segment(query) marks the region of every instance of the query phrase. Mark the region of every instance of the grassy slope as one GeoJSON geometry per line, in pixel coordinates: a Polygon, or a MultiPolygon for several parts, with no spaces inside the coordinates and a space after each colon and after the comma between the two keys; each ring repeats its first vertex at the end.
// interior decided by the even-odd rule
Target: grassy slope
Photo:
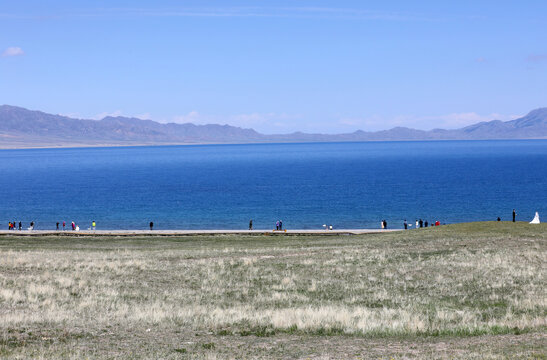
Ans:
{"type": "Polygon", "coordinates": [[[501,223],[461,224],[403,232],[354,236],[217,236],[134,238],[26,238],[0,237],[0,357],[145,357],[320,357],[426,357],[443,355],[447,357],[545,357],[547,301],[545,294],[545,266],[547,258],[547,225],[501,223]]]}

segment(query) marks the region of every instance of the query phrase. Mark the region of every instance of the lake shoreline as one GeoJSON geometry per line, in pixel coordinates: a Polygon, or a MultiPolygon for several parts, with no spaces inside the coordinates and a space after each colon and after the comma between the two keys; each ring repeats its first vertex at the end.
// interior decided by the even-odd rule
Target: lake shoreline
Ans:
{"type": "Polygon", "coordinates": [[[305,229],[275,230],[262,229],[252,230],[237,230],[221,229],[209,230],[205,229],[195,230],[175,230],[83,230],[77,231],[67,230],[63,231],[51,230],[0,230],[0,236],[96,236],[182,236],[205,235],[301,235],[356,235],[372,233],[377,233],[403,231],[403,229],[340,229],[326,230],[322,229],[312,230],[305,229]]]}

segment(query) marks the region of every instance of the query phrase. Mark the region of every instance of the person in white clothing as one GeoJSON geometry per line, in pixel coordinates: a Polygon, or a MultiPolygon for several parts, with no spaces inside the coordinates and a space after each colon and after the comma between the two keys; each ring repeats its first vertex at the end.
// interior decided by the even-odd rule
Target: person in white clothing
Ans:
{"type": "Polygon", "coordinates": [[[534,219],[529,223],[531,224],[540,224],[540,221],[538,212],[536,212],[535,215],[534,219]]]}

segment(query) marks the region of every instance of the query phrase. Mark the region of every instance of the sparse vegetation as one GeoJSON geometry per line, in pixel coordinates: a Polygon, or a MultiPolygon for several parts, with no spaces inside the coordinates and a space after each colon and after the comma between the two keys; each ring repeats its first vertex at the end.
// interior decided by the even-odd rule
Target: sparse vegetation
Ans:
{"type": "Polygon", "coordinates": [[[546,358],[547,303],[545,274],[547,259],[547,226],[518,223],[472,223],[401,232],[355,236],[205,236],[141,238],[90,237],[4,237],[0,238],[0,357],[5,358],[269,358],[396,358],[429,357],[466,358],[546,358]]]}

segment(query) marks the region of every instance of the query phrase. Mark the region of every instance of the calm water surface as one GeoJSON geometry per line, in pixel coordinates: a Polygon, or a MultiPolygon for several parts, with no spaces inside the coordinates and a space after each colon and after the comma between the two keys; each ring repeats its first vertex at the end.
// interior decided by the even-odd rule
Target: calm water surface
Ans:
{"type": "Polygon", "coordinates": [[[547,140],[528,140],[524,141],[466,141],[221,145],[111,148],[0,150],[0,184],[3,194],[0,204],[0,219],[7,229],[8,221],[36,222],[37,229],[53,229],[56,221],[73,221],[86,229],[94,219],[99,229],[146,229],[149,221],[154,221],[157,229],[239,229],[248,227],[249,219],[253,219],[255,228],[272,229],[276,219],[282,219],[286,228],[318,229],[324,224],[331,224],[337,228],[378,228],[381,219],[386,219],[389,227],[402,227],[403,218],[412,222],[419,218],[447,223],[496,219],[509,220],[513,208],[517,209],[518,219],[530,221],[537,210],[547,222],[547,140]]]}

